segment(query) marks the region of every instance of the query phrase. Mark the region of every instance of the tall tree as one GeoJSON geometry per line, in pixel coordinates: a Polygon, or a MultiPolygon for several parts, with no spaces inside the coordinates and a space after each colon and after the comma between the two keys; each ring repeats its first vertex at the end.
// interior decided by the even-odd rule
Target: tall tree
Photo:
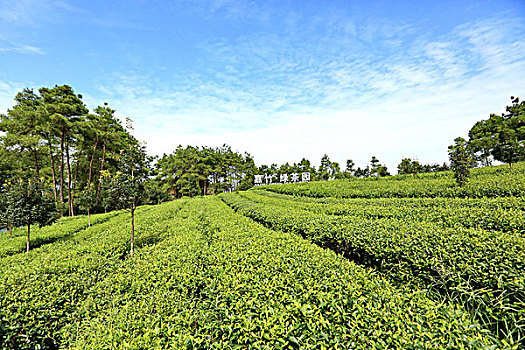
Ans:
{"type": "Polygon", "coordinates": [[[381,177],[390,175],[388,171],[386,166],[380,163],[378,159],[374,156],[373,155],[371,160],[370,175],[373,176],[377,176],[381,177]]]}
{"type": "MultiPolygon", "coordinates": [[[[0,116],[0,152],[0,184],[12,182],[16,179],[28,180],[32,178],[34,182],[42,182],[44,188],[52,188],[53,196],[62,215],[67,212],[72,216],[84,200],[76,201],[75,197],[79,192],[84,195],[88,187],[94,187],[96,194],[96,205],[91,208],[95,211],[101,209],[98,203],[100,196],[100,179],[104,173],[115,174],[119,168],[118,159],[120,150],[128,146],[131,137],[114,115],[115,111],[105,104],[96,108],[93,114],[86,115],[87,110],[82,101],[82,96],[75,94],[71,87],[64,85],[51,88],[40,88],[37,93],[30,89],[24,89],[15,96],[15,105],[4,115],[0,116]]],[[[115,208],[110,205],[107,209],[115,208]]]]}
{"type": "Polygon", "coordinates": [[[297,168],[298,168],[300,172],[308,172],[312,173],[312,175],[316,173],[316,171],[315,167],[311,165],[311,163],[308,159],[304,158],[303,157],[299,163],[297,163],[297,168]]]}
{"type": "Polygon", "coordinates": [[[83,121],[88,111],[82,100],[82,95],[74,93],[73,89],[69,85],[64,85],[51,88],[41,88],[39,91],[42,98],[44,108],[49,115],[50,120],[50,124],[54,125],[57,138],[60,140],[60,201],[65,204],[64,189],[67,184],[68,208],[69,215],[73,215],[73,198],[71,194],[72,186],[72,178],[70,152],[70,147],[75,145],[76,140],[75,136],[79,134],[79,123],[83,121]],[[64,180],[64,171],[67,171],[67,183],[64,180]]]}
{"type": "Polygon", "coordinates": [[[512,164],[518,161],[525,160],[525,101],[519,102],[519,98],[511,96],[512,105],[506,107],[506,112],[501,115],[491,114],[489,119],[479,121],[473,126],[469,132],[469,140],[468,145],[474,154],[478,161],[485,165],[490,163],[490,156],[499,161],[509,164],[509,166],[512,170],[512,164]]]}
{"type": "Polygon", "coordinates": [[[371,176],[370,175],[370,170],[369,166],[364,167],[363,169],[359,167],[355,170],[354,175],[354,176],[362,178],[371,176]]]}
{"type": "Polygon", "coordinates": [[[237,190],[246,190],[254,186],[254,175],[256,174],[257,170],[254,159],[249,153],[245,152],[243,156],[243,160],[241,170],[241,176],[242,180],[237,190]]]}
{"type": "Polygon", "coordinates": [[[34,172],[34,178],[36,182],[40,181],[41,136],[40,138],[42,124],[41,115],[41,98],[30,89],[26,88],[21,92],[17,93],[15,100],[15,106],[7,111],[7,115],[0,115],[0,130],[6,133],[2,138],[5,146],[18,149],[22,156],[18,161],[30,161],[24,167],[32,168],[34,172]]]}
{"type": "Polygon", "coordinates": [[[352,174],[354,172],[354,168],[355,164],[353,160],[352,159],[348,159],[346,162],[345,172],[352,174]]]}
{"type": "Polygon", "coordinates": [[[330,179],[332,175],[332,170],[331,166],[332,162],[330,160],[329,156],[326,154],[324,154],[321,160],[317,175],[319,180],[323,180],[325,181],[330,179]]]}
{"type": "MultiPolygon", "coordinates": [[[[96,115],[89,115],[88,118],[94,130],[95,136],[93,142],[94,151],[99,147],[101,152],[96,180],[98,184],[96,194],[96,206],[100,202],[101,181],[104,171],[110,168],[109,164],[111,160],[115,161],[118,156],[119,150],[125,148],[128,142],[129,134],[123,127],[119,121],[114,115],[116,111],[110,107],[105,102],[103,106],[99,106],[94,110],[96,115]]],[[[94,163],[90,160],[88,183],[94,174],[94,163]]],[[[112,165],[118,167],[117,162],[112,165]]],[[[94,154],[92,160],[94,160],[94,154]]]]}
{"type": "MultiPolygon", "coordinates": [[[[113,203],[120,209],[124,209],[129,211],[131,215],[131,228],[130,251],[132,256],[134,252],[135,222],[135,210],[140,203],[145,193],[144,189],[144,185],[150,171],[150,163],[151,159],[146,155],[145,147],[140,145],[136,139],[129,137],[127,146],[121,150],[120,154],[117,158],[119,165],[118,171],[111,177],[107,187],[107,195],[112,198],[113,203]]],[[[128,129],[132,129],[131,120],[128,119],[128,129]]]]}
{"type": "Polygon", "coordinates": [[[450,145],[448,148],[449,159],[451,164],[451,167],[454,172],[454,176],[456,181],[459,186],[463,186],[468,181],[470,170],[473,164],[473,160],[471,154],[468,149],[466,140],[458,136],[454,141],[454,145],[450,145]]]}

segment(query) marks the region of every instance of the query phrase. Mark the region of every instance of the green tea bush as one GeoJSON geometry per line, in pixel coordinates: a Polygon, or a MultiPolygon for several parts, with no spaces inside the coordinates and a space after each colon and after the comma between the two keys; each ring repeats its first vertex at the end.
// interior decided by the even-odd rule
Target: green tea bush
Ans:
{"type": "MultiPolygon", "coordinates": [[[[87,218],[80,216],[74,217],[66,217],[61,219],[51,226],[46,226],[39,229],[36,225],[31,231],[31,247],[33,249],[42,245],[51,243],[68,238],[76,233],[86,229],[88,226],[87,218]]],[[[9,238],[7,234],[0,236],[0,258],[6,256],[24,252],[26,251],[26,228],[18,228],[13,230],[13,238],[9,238]]],[[[116,212],[113,213],[92,215],[91,219],[93,225],[105,222],[114,216],[116,212]]]]}
{"type": "MultiPolygon", "coordinates": [[[[90,289],[118,266],[126,263],[129,250],[129,214],[124,212],[107,214],[108,220],[87,228],[87,218],[83,218],[86,223],[85,227],[67,239],[44,245],[25,254],[18,254],[0,258],[0,349],[58,349],[67,341],[62,332],[64,326],[78,321],[82,316],[80,306],[90,293],[90,289]]],[[[173,217],[183,201],[157,206],[154,211],[151,207],[141,207],[137,212],[137,238],[147,242],[154,238],[160,239],[165,231],[164,221],[173,217]]],[[[69,224],[72,231],[78,230],[78,220],[66,220],[58,226],[62,232],[66,232],[69,224]]],[[[99,221],[103,221],[106,216],[101,216],[99,221]]]]}
{"type": "Polygon", "coordinates": [[[525,197],[483,198],[380,198],[373,199],[359,198],[340,199],[334,198],[313,198],[284,195],[268,191],[249,191],[240,194],[245,197],[256,202],[311,211],[318,214],[359,216],[372,219],[385,218],[391,218],[409,220],[428,221],[443,227],[456,227],[475,228],[507,232],[518,232],[525,235],[525,197]]]}
{"type": "Polygon", "coordinates": [[[323,250],[293,234],[270,230],[234,212],[215,197],[192,199],[170,223],[166,238],[157,244],[139,251],[128,264],[121,264],[92,288],[90,294],[80,308],[82,317],[67,326],[66,336],[71,342],[68,347],[74,349],[166,349],[393,349],[486,349],[495,346],[488,334],[470,321],[468,314],[451,304],[432,302],[419,289],[397,288],[372,270],[363,268],[327,250],[323,250]]]}
{"type": "Polygon", "coordinates": [[[510,341],[518,341],[524,337],[525,325],[525,238],[518,232],[501,232],[467,228],[457,225],[451,227],[417,217],[403,216],[369,217],[362,215],[357,209],[355,215],[328,215],[324,213],[316,213],[291,205],[277,205],[272,197],[258,196],[251,194],[232,194],[220,196],[225,202],[240,213],[273,229],[297,233],[324,247],[328,247],[362,264],[376,268],[400,284],[412,282],[455,301],[460,302],[497,335],[510,341]]]}

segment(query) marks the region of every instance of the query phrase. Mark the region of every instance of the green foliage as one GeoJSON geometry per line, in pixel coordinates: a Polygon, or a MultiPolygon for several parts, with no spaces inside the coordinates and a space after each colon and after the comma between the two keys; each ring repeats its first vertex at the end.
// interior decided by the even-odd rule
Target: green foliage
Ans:
{"type": "Polygon", "coordinates": [[[499,161],[509,164],[510,168],[516,162],[525,160],[525,101],[519,102],[519,98],[511,96],[512,105],[506,107],[506,112],[501,115],[491,114],[489,119],[479,121],[473,126],[469,132],[469,146],[476,155],[477,159],[483,164],[490,162],[490,156],[499,161]]]}
{"type": "Polygon", "coordinates": [[[56,218],[54,202],[42,194],[41,186],[34,182],[20,182],[15,184],[9,189],[8,196],[10,197],[9,204],[14,213],[14,225],[18,226],[20,225],[37,224],[41,227],[51,224],[56,218]]]}
{"type": "MultiPolygon", "coordinates": [[[[423,291],[409,287],[396,287],[373,271],[356,265],[328,250],[321,249],[292,234],[270,230],[234,212],[215,197],[182,201],[175,201],[156,207],[140,207],[136,213],[141,219],[137,230],[150,237],[137,247],[134,258],[127,256],[127,218],[120,214],[81,230],[65,239],[43,246],[30,255],[21,254],[0,258],[0,348],[30,349],[38,348],[107,349],[116,347],[125,349],[204,348],[235,348],[282,349],[301,348],[338,349],[355,348],[380,349],[387,348],[484,349],[494,345],[486,332],[471,322],[465,312],[449,303],[436,303],[426,298],[423,291]]],[[[62,230],[86,222],[75,218],[61,221],[62,230]]]]}
{"type": "Polygon", "coordinates": [[[473,164],[472,158],[467,146],[466,140],[460,137],[459,137],[454,140],[455,144],[448,147],[449,158],[456,182],[461,188],[468,181],[470,170],[473,164]]]}
{"type": "Polygon", "coordinates": [[[90,212],[93,208],[96,202],[96,189],[94,184],[92,183],[88,183],[84,189],[81,192],[77,200],[77,202],[79,209],[86,211],[88,213],[88,217],[90,216],[90,212]]]}
{"type": "Polygon", "coordinates": [[[152,179],[150,179],[144,183],[144,193],[142,197],[145,204],[160,204],[169,201],[174,198],[164,191],[159,183],[152,179]]]}
{"type": "Polygon", "coordinates": [[[346,166],[344,171],[342,175],[344,179],[345,178],[351,178],[352,176],[356,176],[354,174],[355,170],[354,168],[355,164],[353,160],[352,159],[348,159],[346,162],[346,166]]]}
{"type": "Polygon", "coordinates": [[[96,204],[96,197],[97,191],[94,183],[88,182],[85,187],[80,194],[76,202],[80,210],[86,211],[88,216],[88,225],[91,226],[91,213],[96,204]]]}
{"type": "Polygon", "coordinates": [[[8,230],[11,238],[12,238],[12,233],[13,225],[15,222],[14,212],[14,208],[12,202],[12,197],[4,190],[0,190],[0,230],[8,230]]]}
{"type": "MultiPolygon", "coordinates": [[[[63,338],[63,327],[74,323],[83,318],[83,304],[92,287],[102,280],[120,264],[125,264],[129,249],[129,218],[123,212],[93,216],[93,226],[88,228],[85,218],[68,218],[60,220],[58,224],[35,232],[37,237],[48,237],[55,232],[60,232],[62,236],[56,236],[29,254],[17,254],[0,258],[0,349],[56,349],[69,342],[68,338],[63,338]]],[[[164,220],[174,215],[181,203],[167,207],[161,207],[154,213],[143,207],[137,209],[137,213],[146,223],[136,225],[141,238],[137,243],[138,249],[158,240],[166,226],[164,220]]]]}
{"type": "Polygon", "coordinates": [[[525,217],[523,213],[525,209],[525,198],[521,197],[483,198],[378,198],[369,199],[353,198],[348,199],[330,198],[316,198],[292,196],[261,190],[242,192],[242,196],[254,201],[303,210],[308,210],[320,215],[341,216],[349,215],[371,220],[380,219],[393,219],[413,222],[428,221],[441,228],[447,228],[452,227],[502,231],[503,232],[516,232],[525,235],[525,217]]]}
{"type": "Polygon", "coordinates": [[[92,317],[84,321],[80,329],[80,336],[72,348],[108,347],[127,339],[125,348],[162,348],[168,344],[176,348],[253,348],[276,349],[303,348],[347,348],[351,346],[368,348],[433,346],[437,348],[451,346],[465,349],[468,341],[452,335],[455,329],[470,340],[473,348],[484,346],[482,338],[475,339],[477,330],[465,335],[465,315],[447,305],[438,306],[423,298],[419,291],[397,290],[383,280],[331,253],[317,248],[292,235],[270,231],[235,214],[212,198],[192,200],[182,211],[172,226],[173,232],[169,241],[141,254],[139,263],[144,269],[120,269],[118,278],[106,282],[98,292],[101,298],[92,300],[92,310],[103,310],[97,314],[85,312],[92,317]],[[207,219],[214,223],[216,239],[207,240],[201,220],[204,208],[207,219]],[[122,295],[119,299],[122,307],[114,307],[112,301],[116,295],[122,295]],[[148,293],[151,283],[155,283],[156,293],[148,293]],[[179,272],[174,275],[166,267],[179,272]],[[130,286],[128,280],[138,281],[130,286]]]}
{"type": "Polygon", "coordinates": [[[116,208],[121,209],[134,210],[141,202],[144,192],[144,185],[149,173],[149,161],[145,149],[131,145],[121,150],[120,154],[117,158],[119,162],[118,170],[115,175],[109,177],[107,181],[107,190],[104,194],[109,197],[116,208]]]}
{"type": "Polygon", "coordinates": [[[82,96],[75,93],[69,85],[63,85],[50,88],[41,88],[36,92],[27,88],[15,96],[15,104],[6,114],[0,116],[0,131],[5,132],[0,137],[0,184],[31,179],[42,184],[46,190],[51,192],[61,212],[73,215],[78,209],[87,211],[85,199],[78,200],[78,194],[84,195],[95,190],[95,204],[89,204],[89,211],[101,211],[101,180],[106,172],[115,175],[119,164],[117,158],[121,150],[130,144],[137,146],[137,142],[114,115],[115,111],[105,104],[96,108],[90,115],[82,100],[82,96]]]}
{"type": "Polygon", "coordinates": [[[378,159],[374,156],[373,156],[370,163],[371,164],[370,171],[370,176],[380,176],[378,177],[390,176],[386,166],[382,164],[380,164],[378,159]]]}
{"type": "Polygon", "coordinates": [[[321,163],[316,174],[316,179],[325,181],[329,180],[333,180],[337,178],[341,178],[342,174],[338,163],[330,161],[329,157],[325,154],[321,159],[321,163]]]}
{"type": "Polygon", "coordinates": [[[7,200],[4,206],[4,214],[2,215],[9,226],[13,227],[20,226],[27,226],[27,232],[26,251],[29,252],[30,248],[30,226],[36,224],[42,227],[50,224],[58,218],[54,202],[50,198],[43,195],[41,186],[37,183],[32,181],[26,182],[19,182],[10,187],[6,195],[7,200]]]}
{"type": "MultiPolygon", "coordinates": [[[[128,210],[131,214],[131,255],[134,251],[134,238],[135,234],[134,229],[135,218],[134,214],[137,207],[143,200],[145,193],[145,182],[149,174],[149,165],[150,159],[147,157],[145,148],[130,143],[128,147],[121,150],[120,154],[117,159],[119,160],[119,171],[106,182],[104,194],[108,197],[108,202],[112,204],[119,209],[123,209],[128,210]]],[[[128,119],[128,127],[131,128],[131,120],[128,119]]]]}
{"type": "MultiPolygon", "coordinates": [[[[357,262],[377,269],[400,285],[413,284],[428,289],[431,297],[460,303],[480,322],[491,329],[504,343],[517,344],[525,339],[525,292],[525,218],[523,214],[525,207],[525,177],[523,171],[518,175],[501,166],[473,170],[473,180],[463,188],[453,187],[450,173],[395,177],[381,180],[357,179],[353,181],[301,184],[262,187],[239,195],[227,195],[220,197],[238,212],[273,229],[297,233],[321,246],[330,248],[357,262]],[[385,197],[424,197],[430,194],[435,198],[380,198],[385,197]],[[442,198],[459,195],[480,198],[442,198]],[[496,198],[484,198],[488,193],[496,198]],[[340,197],[356,197],[356,199],[344,199],[340,197]],[[446,178],[448,186],[441,185],[446,178]]],[[[519,170],[524,164],[517,164],[519,170]]]]}
{"type": "Polygon", "coordinates": [[[193,197],[199,195],[213,194],[233,190],[240,188],[247,189],[253,186],[253,175],[257,171],[252,157],[247,152],[243,155],[232,150],[230,146],[224,145],[217,148],[188,146],[184,149],[180,145],[171,155],[165,155],[156,162],[155,171],[156,175],[155,180],[165,192],[170,194],[177,198],[184,196],[193,197]]]}
{"type": "Polygon", "coordinates": [[[42,129],[41,106],[41,98],[30,89],[25,89],[15,96],[15,106],[4,115],[0,115],[0,128],[5,134],[0,137],[4,149],[2,153],[7,155],[11,150],[11,155],[16,154],[18,157],[16,163],[24,162],[26,166],[24,170],[19,168],[19,176],[24,179],[32,177],[35,181],[39,181],[40,175],[40,169],[39,162],[41,157],[40,144],[40,133],[42,129]]]}
{"type": "Polygon", "coordinates": [[[370,175],[370,168],[371,167],[367,166],[366,167],[362,169],[359,167],[355,170],[354,175],[356,177],[362,178],[369,177],[370,175]]]}
{"type": "Polygon", "coordinates": [[[134,210],[140,202],[144,189],[143,182],[138,180],[134,177],[122,173],[118,173],[107,181],[104,194],[112,205],[114,207],[119,209],[134,210]]]}
{"type": "Polygon", "coordinates": [[[437,163],[431,164],[420,164],[417,160],[413,160],[409,158],[403,158],[398,165],[398,174],[402,175],[405,174],[411,174],[424,173],[444,171],[451,170],[445,162],[443,165],[437,163]]]}
{"type": "Polygon", "coordinates": [[[398,166],[398,174],[414,174],[422,172],[422,165],[416,160],[414,160],[414,161],[409,158],[403,158],[398,166]]]}
{"type": "MultiPolygon", "coordinates": [[[[36,227],[32,228],[31,233],[31,244],[33,252],[38,248],[52,243],[64,241],[73,236],[77,233],[88,228],[88,222],[84,216],[77,216],[73,217],[64,217],[59,219],[51,225],[40,228],[36,227]]],[[[26,251],[26,227],[13,228],[13,239],[6,236],[0,236],[0,258],[22,253],[26,251]]],[[[91,224],[96,225],[106,221],[120,213],[115,211],[108,214],[96,214],[91,216],[91,224]]]]}

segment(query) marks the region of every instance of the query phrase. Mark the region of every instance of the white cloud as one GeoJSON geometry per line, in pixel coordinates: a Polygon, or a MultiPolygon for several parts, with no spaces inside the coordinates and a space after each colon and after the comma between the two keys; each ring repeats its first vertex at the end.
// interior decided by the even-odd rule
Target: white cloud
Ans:
{"type": "Polygon", "coordinates": [[[44,55],[45,51],[42,49],[34,46],[26,45],[16,45],[18,46],[4,47],[0,47],[0,52],[8,52],[22,54],[33,54],[44,55]]]}
{"type": "MultiPolygon", "coordinates": [[[[138,136],[146,140],[151,153],[170,153],[179,144],[205,145],[216,146],[227,143],[237,150],[251,152],[257,163],[296,162],[305,156],[317,164],[324,153],[342,164],[350,157],[363,167],[374,154],[393,171],[403,156],[416,157],[423,162],[443,162],[447,160],[447,146],[458,136],[465,136],[475,121],[485,118],[492,112],[501,113],[509,102],[510,95],[525,96],[525,88],[517,78],[525,69],[525,45],[522,40],[525,27],[520,19],[490,20],[463,24],[452,31],[430,41],[427,37],[414,35],[412,28],[402,24],[397,27],[384,23],[377,27],[370,25],[359,27],[352,21],[339,20],[343,29],[326,32],[325,36],[306,41],[292,36],[247,35],[233,42],[211,40],[199,46],[207,69],[202,72],[186,71],[172,78],[177,83],[153,81],[148,75],[137,72],[127,75],[116,75],[100,84],[100,92],[121,114],[135,117],[138,136]],[[363,46],[363,40],[376,42],[375,46],[363,46]]],[[[297,26],[298,19],[290,19],[288,26],[297,26]]]]}

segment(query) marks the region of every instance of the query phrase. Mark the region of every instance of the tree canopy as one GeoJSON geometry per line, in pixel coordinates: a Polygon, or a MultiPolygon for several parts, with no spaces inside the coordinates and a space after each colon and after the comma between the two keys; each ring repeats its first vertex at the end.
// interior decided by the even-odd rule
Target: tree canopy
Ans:
{"type": "Polygon", "coordinates": [[[454,145],[450,145],[448,148],[448,152],[451,165],[451,168],[454,172],[454,176],[456,181],[459,186],[463,186],[468,181],[470,170],[472,166],[473,160],[470,152],[467,146],[466,140],[458,136],[454,141],[454,145]]]}
{"type": "Polygon", "coordinates": [[[9,188],[9,191],[2,195],[5,202],[0,208],[1,211],[0,216],[10,230],[12,227],[27,226],[27,234],[26,251],[29,252],[30,248],[30,226],[37,223],[40,227],[51,224],[57,217],[54,201],[49,197],[44,194],[40,184],[34,181],[30,180],[28,181],[21,181],[14,184],[9,188]]]}
{"type": "Polygon", "coordinates": [[[512,169],[512,164],[519,161],[525,160],[525,101],[519,102],[519,98],[511,96],[511,105],[506,107],[506,113],[502,113],[501,115],[491,114],[489,119],[479,121],[473,126],[469,132],[469,147],[474,154],[476,158],[482,165],[486,165],[490,164],[491,158],[508,164],[512,169]]]}
{"type": "Polygon", "coordinates": [[[253,158],[248,153],[242,154],[232,150],[230,146],[225,145],[216,148],[188,146],[184,148],[180,145],[171,155],[164,155],[157,161],[155,171],[156,175],[154,179],[165,192],[170,193],[177,198],[184,196],[191,196],[212,194],[231,191],[238,188],[245,189],[253,186],[253,176],[257,170],[253,158]]]}
{"type": "Polygon", "coordinates": [[[86,210],[84,205],[80,208],[81,201],[75,200],[79,193],[85,194],[87,188],[94,192],[95,203],[89,207],[97,211],[102,210],[101,195],[101,185],[102,175],[106,172],[113,174],[118,170],[117,154],[131,143],[137,145],[137,141],[121,124],[114,114],[115,110],[111,109],[106,103],[94,109],[91,115],[82,100],[82,95],[76,94],[68,84],[51,88],[43,87],[36,92],[28,87],[15,96],[15,105],[0,117],[0,130],[4,133],[0,138],[0,185],[20,179],[25,180],[31,179],[42,184],[44,190],[49,191],[63,214],[74,215],[77,209],[86,210]]]}

